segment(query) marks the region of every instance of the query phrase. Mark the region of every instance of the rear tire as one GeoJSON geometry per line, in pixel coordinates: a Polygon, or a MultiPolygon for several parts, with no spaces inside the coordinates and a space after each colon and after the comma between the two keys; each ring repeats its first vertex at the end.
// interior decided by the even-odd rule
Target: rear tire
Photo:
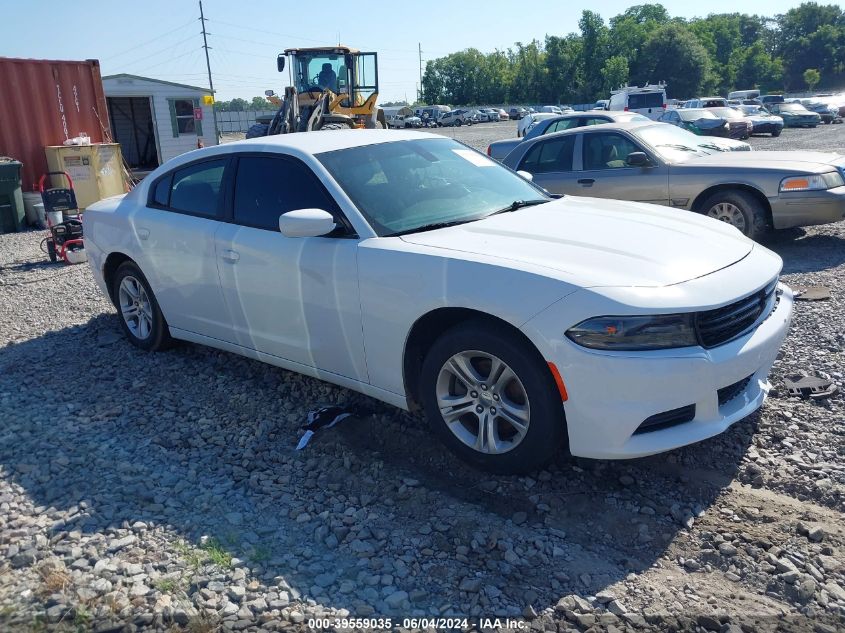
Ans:
{"type": "Polygon", "coordinates": [[[503,474],[518,474],[531,472],[543,466],[558,452],[567,434],[561,397],[548,368],[540,355],[505,326],[478,320],[459,325],[442,334],[428,352],[423,362],[420,379],[420,393],[427,417],[433,431],[452,452],[475,467],[488,472],[503,474]],[[459,378],[451,363],[453,359],[470,362],[474,374],[459,378]],[[446,423],[441,405],[454,400],[457,404],[444,406],[450,414],[451,425],[446,423]],[[523,427],[522,432],[508,420],[508,416],[523,427]],[[496,380],[494,366],[502,368],[496,380]]]}
{"type": "Polygon", "coordinates": [[[779,137],[781,134],[781,130],[774,130],[771,134],[772,137],[779,137]]]}
{"type": "Polygon", "coordinates": [[[763,205],[752,195],[744,191],[730,190],[724,190],[710,196],[700,205],[699,210],[704,215],[729,223],[753,240],[760,240],[769,230],[769,222],[763,205]]]}
{"type": "Polygon", "coordinates": [[[112,282],[112,293],[113,301],[118,311],[118,316],[123,332],[131,343],[137,347],[146,351],[160,351],[172,346],[173,340],[169,333],[169,328],[149,284],[139,267],[132,260],[119,265],[112,282]],[[136,317],[131,315],[141,315],[136,317]]]}
{"type": "Polygon", "coordinates": [[[57,262],[57,254],[55,244],[52,239],[46,239],[46,245],[47,253],[50,260],[53,263],[57,262]]]}
{"type": "Polygon", "coordinates": [[[339,123],[329,123],[324,125],[316,131],[330,131],[335,130],[352,129],[347,126],[343,124],[339,123]]]}
{"type": "Polygon", "coordinates": [[[269,129],[269,124],[260,123],[256,123],[247,130],[245,138],[247,139],[260,137],[267,136],[269,129]]]}

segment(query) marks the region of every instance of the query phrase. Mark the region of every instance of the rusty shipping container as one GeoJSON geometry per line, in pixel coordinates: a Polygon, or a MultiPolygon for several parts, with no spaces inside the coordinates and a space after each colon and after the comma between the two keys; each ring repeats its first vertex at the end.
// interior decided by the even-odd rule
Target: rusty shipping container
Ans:
{"type": "Polygon", "coordinates": [[[0,155],[11,156],[23,163],[22,184],[25,191],[31,191],[47,168],[44,146],[62,145],[65,140],[78,136],[81,131],[87,133],[93,143],[106,142],[110,134],[108,113],[98,60],[66,61],[24,59],[0,57],[0,155]]]}

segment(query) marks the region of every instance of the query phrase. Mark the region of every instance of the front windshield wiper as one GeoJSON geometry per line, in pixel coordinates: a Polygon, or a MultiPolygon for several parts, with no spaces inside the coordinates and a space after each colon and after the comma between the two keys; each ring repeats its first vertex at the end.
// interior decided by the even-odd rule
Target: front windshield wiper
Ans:
{"type": "Polygon", "coordinates": [[[482,218],[473,218],[469,219],[466,219],[426,224],[416,227],[387,234],[383,237],[395,237],[420,232],[435,230],[459,225],[475,221],[482,218]]]}
{"type": "Polygon", "coordinates": [[[508,206],[492,212],[484,217],[489,217],[498,214],[515,211],[521,208],[547,203],[551,199],[534,199],[532,200],[515,200],[508,206]]]}

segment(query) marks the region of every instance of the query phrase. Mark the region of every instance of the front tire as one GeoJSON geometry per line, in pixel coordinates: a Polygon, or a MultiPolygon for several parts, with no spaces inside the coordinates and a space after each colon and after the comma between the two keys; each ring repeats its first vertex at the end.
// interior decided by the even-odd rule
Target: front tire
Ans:
{"type": "Polygon", "coordinates": [[[781,130],[779,129],[775,129],[771,134],[772,137],[779,137],[781,134],[781,130]]]}
{"type": "Polygon", "coordinates": [[[452,452],[475,467],[488,472],[503,474],[517,474],[531,472],[543,466],[558,452],[565,438],[565,423],[561,398],[547,366],[537,352],[508,328],[483,321],[471,321],[450,329],[435,342],[423,361],[420,383],[420,394],[432,430],[452,452]]]}
{"type": "Polygon", "coordinates": [[[112,295],[124,333],[133,345],[147,351],[159,351],[171,346],[173,341],[169,333],[169,329],[149,284],[138,266],[134,262],[126,261],[117,270],[112,283],[112,295]]]}
{"type": "Polygon", "coordinates": [[[758,240],[769,231],[768,222],[766,213],[761,203],[752,195],[746,192],[726,190],[718,192],[710,196],[701,204],[700,211],[707,216],[729,223],[751,239],[758,240]]]}

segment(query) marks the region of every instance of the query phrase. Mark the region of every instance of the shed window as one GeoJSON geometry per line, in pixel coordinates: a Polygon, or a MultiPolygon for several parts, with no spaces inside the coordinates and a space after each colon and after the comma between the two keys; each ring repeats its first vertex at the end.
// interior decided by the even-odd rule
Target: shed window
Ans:
{"type": "Polygon", "coordinates": [[[191,134],[195,133],[195,128],[194,109],[193,102],[189,100],[175,100],[174,106],[179,134],[191,134]]]}

